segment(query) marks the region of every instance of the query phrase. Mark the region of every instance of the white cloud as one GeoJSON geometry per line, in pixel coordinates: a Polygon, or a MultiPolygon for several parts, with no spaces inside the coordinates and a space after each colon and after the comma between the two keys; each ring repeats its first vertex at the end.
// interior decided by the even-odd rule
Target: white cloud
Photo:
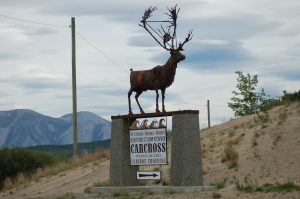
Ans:
{"type": "Polygon", "coordinates": [[[1,44],[5,46],[5,47],[14,46],[18,44],[25,44],[29,42],[30,41],[30,37],[26,36],[19,27],[12,25],[11,25],[4,23],[5,24],[0,24],[0,38],[1,44]]]}

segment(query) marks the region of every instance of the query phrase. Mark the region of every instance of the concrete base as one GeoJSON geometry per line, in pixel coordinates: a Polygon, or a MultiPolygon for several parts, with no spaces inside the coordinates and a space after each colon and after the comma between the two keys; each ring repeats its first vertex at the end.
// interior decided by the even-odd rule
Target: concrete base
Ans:
{"type": "Polygon", "coordinates": [[[171,186],[202,186],[203,184],[202,166],[201,155],[200,143],[199,122],[199,114],[177,114],[173,115],[172,126],[172,135],[171,158],[171,186]]]}
{"type": "Polygon", "coordinates": [[[138,186],[139,182],[136,178],[136,174],[139,168],[138,166],[130,166],[129,132],[129,125],[137,118],[142,117],[144,118],[164,115],[173,117],[171,160],[171,186],[203,186],[202,166],[200,144],[199,121],[199,111],[191,110],[186,110],[184,111],[178,111],[162,113],[151,113],[139,115],[126,115],[112,116],[111,149],[110,172],[110,185],[115,187],[126,186],[138,186]]]}
{"type": "Polygon", "coordinates": [[[123,192],[143,192],[162,193],[172,193],[176,192],[180,193],[197,192],[201,192],[213,190],[216,188],[213,186],[132,186],[126,187],[122,186],[124,187],[91,187],[90,192],[93,193],[104,193],[108,192],[112,193],[123,192]]]}
{"type": "Polygon", "coordinates": [[[110,178],[109,182],[111,186],[136,186],[140,184],[136,178],[136,174],[138,170],[139,166],[130,166],[130,157],[129,140],[129,136],[128,119],[112,119],[111,148],[110,173],[110,178]]]}

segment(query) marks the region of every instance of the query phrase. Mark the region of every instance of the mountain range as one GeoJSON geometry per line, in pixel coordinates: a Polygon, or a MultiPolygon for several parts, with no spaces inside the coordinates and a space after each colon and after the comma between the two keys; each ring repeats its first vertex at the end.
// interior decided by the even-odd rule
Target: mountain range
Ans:
{"type": "MultiPolygon", "coordinates": [[[[50,117],[28,109],[15,109],[17,110],[5,111],[0,111],[0,147],[23,147],[50,144],[69,144],[73,143],[73,139],[72,114],[67,114],[59,118],[50,117]]],[[[99,140],[107,140],[111,138],[111,122],[110,122],[91,112],[84,111],[82,112],[78,112],[78,142],[89,142],[99,140]]]]}

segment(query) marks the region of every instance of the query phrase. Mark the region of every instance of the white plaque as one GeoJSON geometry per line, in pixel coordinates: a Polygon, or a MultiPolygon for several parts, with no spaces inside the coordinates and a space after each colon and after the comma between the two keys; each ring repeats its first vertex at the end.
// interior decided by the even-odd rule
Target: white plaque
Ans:
{"type": "Polygon", "coordinates": [[[167,164],[167,143],[166,128],[160,128],[158,129],[154,129],[130,130],[130,151],[131,165],[163,165],[167,164]]]}

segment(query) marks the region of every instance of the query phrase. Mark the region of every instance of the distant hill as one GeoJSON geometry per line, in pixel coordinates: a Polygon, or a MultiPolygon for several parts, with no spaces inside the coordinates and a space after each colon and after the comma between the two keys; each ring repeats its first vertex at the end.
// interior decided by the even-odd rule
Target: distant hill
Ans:
{"type": "MultiPolygon", "coordinates": [[[[59,118],[55,118],[44,115],[31,110],[23,109],[16,109],[18,110],[4,111],[0,111],[0,147],[23,147],[39,145],[48,145],[71,144],[73,139],[72,114],[65,115],[59,118]]],[[[83,111],[85,112],[78,112],[78,142],[89,142],[99,140],[108,140],[111,136],[111,122],[108,121],[93,113],[83,111]]]]}
{"type": "MultiPolygon", "coordinates": [[[[46,152],[62,158],[71,157],[73,154],[73,146],[72,144],[69,144],[65,145],[40,145],[27,147],[27,149],[34,150],[32,151],[46,152]]],[[[83,143],[79,143],[78,146],[78,152],[79,154],[89,152],[94,151],[97,149],[106,149],[110,147],[111,141],[109,140],[103,140],[99,141],[95,141],[83,143]]]]}

